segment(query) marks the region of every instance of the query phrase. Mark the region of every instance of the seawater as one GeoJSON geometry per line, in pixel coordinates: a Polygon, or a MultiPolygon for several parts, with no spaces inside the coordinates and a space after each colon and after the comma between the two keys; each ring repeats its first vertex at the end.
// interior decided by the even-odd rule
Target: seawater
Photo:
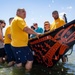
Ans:
{"type": "MultiPolygon", "coordinates": [[[[73,47],[73,51],[71,55],[68,56],[68,62],[64,63],[60,62],[60,61],[52,68],[47,68],[47,67],[40,64],[34,64],[32,69],[29,75],[75,75],[75,44],[73,47]]],[[[13,66],[14,67],[5,67],[5,65],[0,65],[0,75],[27,75],[25,73],[25,69],[24,68],[20,69],[17,68],[13,66]]],[[[68,50],[70,51],[65,54],[69,54],[71,50],[68,50]]]]}

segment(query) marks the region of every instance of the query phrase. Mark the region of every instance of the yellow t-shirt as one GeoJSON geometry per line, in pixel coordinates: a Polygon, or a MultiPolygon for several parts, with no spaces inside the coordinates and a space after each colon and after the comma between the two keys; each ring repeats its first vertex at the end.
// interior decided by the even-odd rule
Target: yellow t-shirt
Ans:
{"type": "Polygon", "coordinates": [[[12,37],[11,45],[15,47],[23,47],[28,45],[28,33],[27,33],[23,31],[24,27],[27,27],[26,22],[24,21],[25,20],[19,17],[17,15],[11,23],[11,39],[12,37]]]}
{"type": "Polygon", "coordinates": [[[9,25],[6,29],[5,33],[5,37],[4,42],[6,44],[11,44],[11,39],[8,38],[8,34],[10,34],[10,27],[9,25]]]}
{"type": "Polygon", "coordinates": [[[60,27],[64,25],[65,23],[65,21],[64,20],[59,18],[60,19],[55,20],[51,25],[50,27],[50,31],[51,31],[60,27]]]}

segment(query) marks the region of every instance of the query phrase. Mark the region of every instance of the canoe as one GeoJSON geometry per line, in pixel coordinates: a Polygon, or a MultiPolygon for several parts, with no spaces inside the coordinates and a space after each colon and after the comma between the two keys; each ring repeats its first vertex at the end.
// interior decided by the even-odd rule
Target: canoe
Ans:
{"type": "Polygon", "coordinates": [[[29,46],[34,53],[35,58],[37,62],[43,65],[46,65],[48,67],[52,67],[61,59],[59,58],[63,58],[62,57],[65,53],[69,51],[69,48],[73,46],[75,42],[75,20],[72,21],[68,23],[63,26],[62,26],[59,28],[47,33],[40,36],[38,40],[38,38],[30,39],[29,42],[29,46]]]}

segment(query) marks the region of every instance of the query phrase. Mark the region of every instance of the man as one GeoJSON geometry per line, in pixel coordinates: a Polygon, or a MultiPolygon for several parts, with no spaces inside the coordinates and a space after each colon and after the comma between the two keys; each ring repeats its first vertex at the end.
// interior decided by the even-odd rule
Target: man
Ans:
{"type": "MultiPolygon", "coordinates": [[[[65,21],[63,19],[59,18],[59,15],[58,10],[57,12],[56,10],[52,12],[52,15],[54,19],[54,21],[50,27],[50,29],[51,31],[60,27],[64,25],[65,23],[65,21]]],[[[62,62],[66,62],[66,57],[64,55],[62,58],[62,62]]]]}
{"type": "Polygon", "coordinates": [[[50,29],[51,31],[56,29],[64,25],[65,23],[65,21],[63,19],[59,18],[59,15],[58,10],[57,12],[56,10],[52,12],[52,15],[54,19],[54,21],[50,27],[50,29]]]}
{"type": "Polygon", "coordinates": [[[5,40],[4,38],[5,48],[4,46],[7,56],[7,58],[8,66],[12,66],[14,63],[14,57],[11,47],[11,38],[10,25],[11,23],[14,18],[12,16],[9,20],[9,25],[6,29],[5,34],[5,40]]]}
{"type": "Polygon", "coordinates": [[[6,54],[4,49],[4,45],[3,32],[3,28],[4,28],[6,24],[4,20],[0,20],[0,63],[3,63],[4,60],[2,59],[5,58],[6,54]]]}
{"type": "MultiPolygon", "coordinates": [[[[34,31],[40,34],[43,33],[43,30],[40,26],[39,28],[37,23],[33,23],[34,31]]],[[[31,35],[31,39],[32,38],[36,37],[36,35],[31,35]]]]}
{"type": "MultiPolygon", "coordinates": [[[[34,26],[32,25],[30,28],[33,30],[35,30],[34,26]]],[[[29,33],[29,40],[31,38],[33,34],[30,35],[29,33]]]]}
{"type": "Polygon", "coordinates": [[[37,23],[33,23],[34,29],[35,27],[35,32],[39,33],[43,33],[43,30],[40,26],[39,28],[37,23]]]}
{"type": "Polygon", "coordinates": [[[18,10],[17,8],[16,16],[11,23],[11,40],[12,38],[11,44],[12,46],[11,47],[14,53],[17,66],[17,67],[21,67],[22,65],[22,63],[27,63],[25,65],[26,71],[30,71],[31,67],[32,69],[33,58],[32,51],[29,49],[28,44],[28,34],[35,34],[38,38],[39,34],[38,34],[28,27],[24,19],[26,18],[26,13],[25,9],[21,8],[23,9],[19,8],[18,10]]]}

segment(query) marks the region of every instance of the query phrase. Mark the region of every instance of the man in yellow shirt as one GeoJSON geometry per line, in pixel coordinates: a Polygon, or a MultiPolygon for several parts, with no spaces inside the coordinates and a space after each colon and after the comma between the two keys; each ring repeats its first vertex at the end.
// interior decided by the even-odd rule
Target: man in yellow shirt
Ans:
{"type": "Polygon", "coordinates": [[[5,39],[4,40],[5,46],[4,46],[6,54],[7,54],[7,58],[8,66],[12,66],[14,63],[14,57],[11,47],[11,36],[10,27],[11,21],[15,18],[11,17],[9,20],[9,25],[6,29],[5,34],[5,39]]]}
{"type": "Polygon", "coordinates": [[[33,57],[32,52],[28,46],[28,34],[35,34],[38,38],[39,34],[38,34],[28,27],[24,19],[26,18],[26,13],[25,9],[21,8],[19,8],[18,10],[17,8],[16,16],[13,20],[11,24],[11,39],[12,39],[11,43],[12,47],[11,47],[14,53],[17,66],[18,67],[22,66],[22,63],[27,63],[25,65],[26,71],[30,71],[31,67],[32,69],[33,57]]]}
{"type": "MultiPolygon", "coordinates": [[[[59,19],[59,15],[58,10],[57,12],[56,10],[52,12],[52,15],[54,19],[54,21],[50,27],[50,31],[54,30],[64,25],[65,24],[66,24],[64,20],[60,18],[59,19]]],[[[64,55],[62,58],[62,62],[66,62],[66,57],[64,55]]]]}
{"type": "Polygon", "coordinates": [[[54,21],[51,25],[50,27],[50,31],[54,30],[64,25],[65,23],[65,21],[63,19],[59,18],[58,10],[57,12],[56,10],[52,12],[52,15],[54,19],[54,21]]]}

